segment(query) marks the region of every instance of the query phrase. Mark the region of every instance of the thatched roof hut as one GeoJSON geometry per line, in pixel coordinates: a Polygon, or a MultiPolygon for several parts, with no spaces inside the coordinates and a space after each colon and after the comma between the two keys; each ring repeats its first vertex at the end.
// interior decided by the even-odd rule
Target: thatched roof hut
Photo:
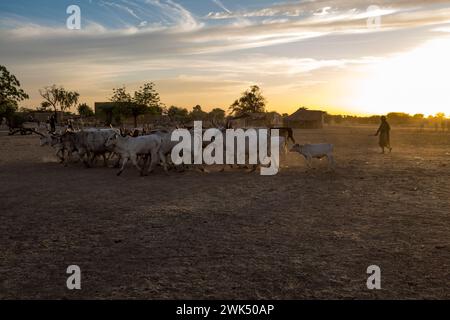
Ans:
{"type": "Polygon", "coordinates": [[[317,110],[308,110],[304,108],[301,108],[289,116],[284,119],[284,125],[288,127],[294,128],[305,129],[318,129],[323,128],[325,112],[317,110]]]}

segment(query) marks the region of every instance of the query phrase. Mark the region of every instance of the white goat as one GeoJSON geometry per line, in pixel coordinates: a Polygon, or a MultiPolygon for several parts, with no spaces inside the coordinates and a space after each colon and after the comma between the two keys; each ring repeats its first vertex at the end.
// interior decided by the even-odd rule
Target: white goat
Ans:
{"type": "Polygon", "coordinates": [[[295,144],[290,150],[290,152],[297,152],[305,157],[307,164],[308,168],[312,168],[312,158],[316,158],[320,159],[326,156],[328,161],[328,166],[330,170],[334,170],[335,164],[333,154],[333,144],[324,143],[322,144],[304,144],[306,145],[295,144]]]}

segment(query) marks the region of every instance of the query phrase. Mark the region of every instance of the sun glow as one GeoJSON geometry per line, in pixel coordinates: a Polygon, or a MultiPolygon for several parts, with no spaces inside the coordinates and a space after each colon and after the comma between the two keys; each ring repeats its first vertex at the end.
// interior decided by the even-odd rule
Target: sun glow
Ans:
{"type": "Polygon", "coordinates": [[[352,104],[357,108],[371,114],[384,114],[390,112],[404,112],[412,114],[421,113],[427,115],[433,115],[439,112],[443,112],[450,117],[450,38],[429,41],[424,45],[406,53],[401,54],[383,61],[372,66],[367,77],[357,85],[356,96],[352,104]]]}

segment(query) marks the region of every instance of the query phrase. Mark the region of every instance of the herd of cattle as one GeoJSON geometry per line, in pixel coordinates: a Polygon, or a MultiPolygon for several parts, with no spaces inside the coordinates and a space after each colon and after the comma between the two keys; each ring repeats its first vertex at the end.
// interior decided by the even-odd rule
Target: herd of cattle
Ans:
{"type": "MultiPolygon", "coordinates": [[[[203,165],[185,165],[177,166],[172,163],[170,155],[178,141],[171,141],[172,130],[161,129],[144,132],[136,130],[131,131],[113,128],[100,129],[95,127],[78,131],[67,130],[63,133],[57,134],[53,133],[45,134],[37,132],[40,136],[40,146],[48,145],[55,149],[57,158],[66,166],[72,161],[82,161],[86,167],[93,167],[100,156],[103,160],[104,166],[108,166],[108,160],[114,160],[115,168],[120,168],[117,175],[121,174],[130,160],[137,169],[141,175],[148,175],[159,163],[167,173],[169,169],[183,170],[187,167],[194,167],[202,171],[207,172],[203,165]]],[[[293,135],[291,128],[279,128],[279,143],[281,151],[284,155],[287,151],[288,139],[292,142],[291,152],[297,152],[305,157],[308,167],[311,168],[312,158],[327,158],[329,169],[334,170],[333,144],[308,144],[302,145],[296,144],[293,135]]],[[[253,165],[252,172],[259,166],[253,165]]],[[[203,143],[203,149],[208,144],[203,143]]],[[[192,130],[189,131],[194,134],[192,130]]]]}

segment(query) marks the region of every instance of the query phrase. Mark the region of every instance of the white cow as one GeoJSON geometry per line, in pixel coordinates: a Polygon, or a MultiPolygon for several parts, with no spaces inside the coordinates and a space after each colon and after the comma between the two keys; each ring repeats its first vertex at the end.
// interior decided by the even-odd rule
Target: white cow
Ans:
{"type": "Polygon", "coordinates": [[[290,152],[297,152],[305,157],[307,164],[308,168],[312,168],[312,158],[316,158],[320,159],[326,156],[328,161],[328,166],[330,170],[334,170],[335,164],[333,155],[333,151],[334,145],[327,143],[322,144],[304,144],[306,145],[295,144],[290,150],[290,152]]]}
{"type": "Polygon", "coordinates": [[[147,157],[151,155],[151,162],[148,171],[148,173],[152,172],[156,164],[161,160],[165,171],[167,172],[165,157],[161,149],[162,141],[161,137],[155,134],[151,135],[135,137],[126,136],[122,136],[119,134],[115,134],[107,139],[105,146],[111,149],[118,154],[119,154],[122,160],[122,164],[121,168],[117,174],[119,176],[123,171],[128,161],[131,160],[134,166],[140,171],[141,175],[144,175],[144,167],[141,168],[138,163],[138,156],[143,155],[147,157]]]}
{"type": "Polygon", "coordinates": [[[64,147],[61,140],[60,136],[54,135],[49,135],[39,134],[40,136],[40,146],[46,146],[48,145],[52,147],[56,152],[56,156],[60,161],[61,163],[64,162],[64,147]]]}
{"type": "Polygon", "coordinates": [[[103,129],[91,128],[93,129],[83,129],[82,131],[74,133],[74,137],[73,137],[75,148],[86,166],[89,167],[93,165],[95,160],[96,156],[102,156],[104,161],[104,166],[107,166],[107,158],[106,154],[112,151],[106,145],[107,140],[112,136],[119,133],[120,131],[116,129],[109,128],[103,129]]]}

